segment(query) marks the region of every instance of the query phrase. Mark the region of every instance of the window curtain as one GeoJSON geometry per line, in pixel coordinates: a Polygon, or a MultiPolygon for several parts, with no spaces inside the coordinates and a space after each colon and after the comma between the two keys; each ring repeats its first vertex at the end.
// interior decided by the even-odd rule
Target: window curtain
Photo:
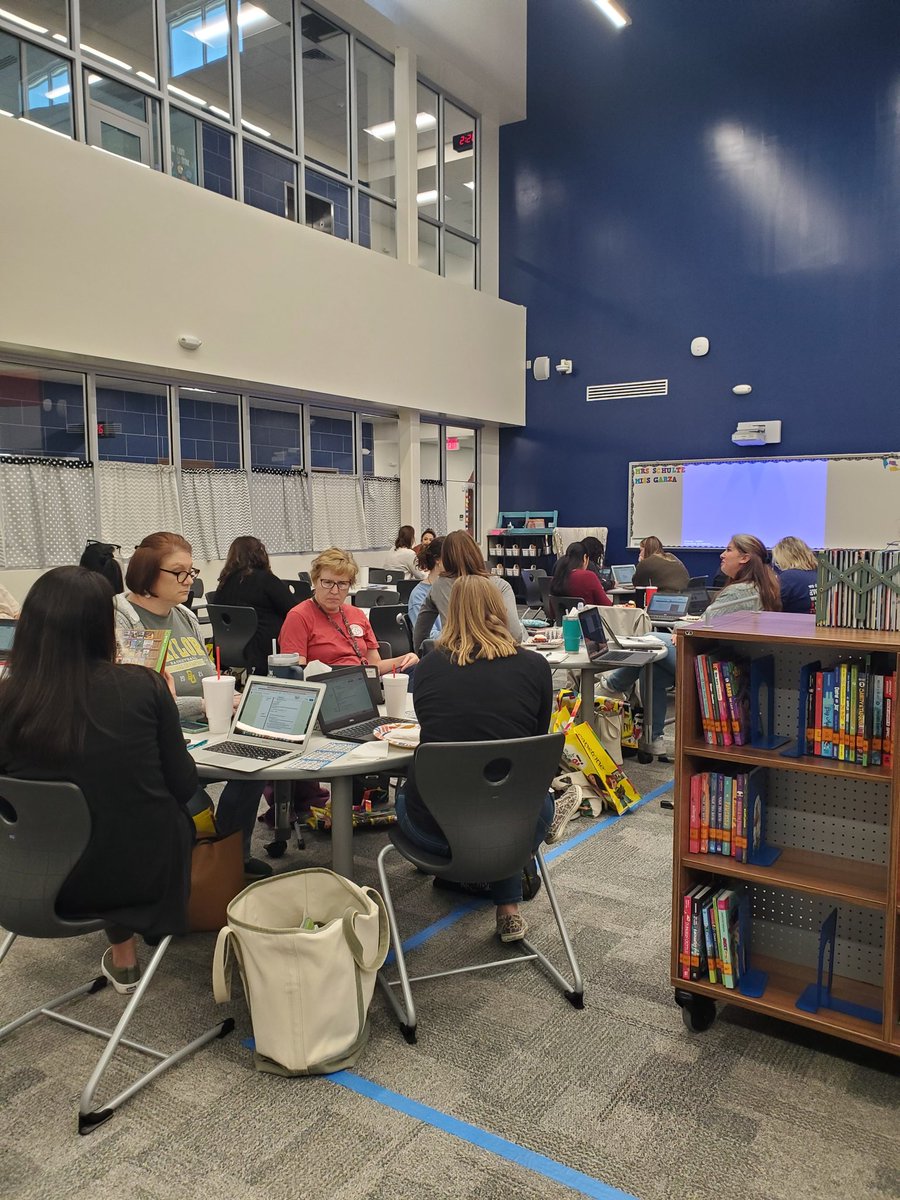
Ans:
{"type": "Polygon", "coordinates": [[[345,549],[361,549],[367,546],[367,533],[359,480],[353,476],[313,472],[310,478],[312,499],[313,525],[313,550],[320,551],[333,546],[345,549]]]}
{"type": "Polygon", "coordinates": [[[250,494],[247,473],[241,470],[216,469],[182,470],[182,511],[184,536],[191,544],[195,558],[211,561],[225,559],[232,541],[236,537],[253,533],[250,515],[250,494]]]}
{"type": "Polygon", "coordinates": [[[363,505],[365,513],[367,537],[366,545],[373,548],[393,546],[400,523],[400,479],[374,476],[362,478],[363,505]]]}
{"type": "Polygon", "coordinates": [[[432,528],[437,534],[442,536],[448,532],[447,525],[446,492],[444,484],[439,481],[431,480],[422,480],[420,487],[421,529],[432,528]]]}
{"type": "Polygon", "coordinates": [[[0,568],[43,568],[78,563],[86,540],[98,528],[93,472],[89,462],[77,460],[57,461],[34,458],[9,458],[0,463],[0,568]]]}
{"type": "Polygon", "coordinates": [[[182,520],[177,487],[175,468],[167,465],[102,461],[96,467],[100,500],[100,527],[96,537],[120,545],[124,559],[129,558],[133,550],[148,534],[165,531],[182,533],[182,520]]]}
{"type": "Polygon", "coordinates": [[[309,479],[304,473],[262,469],[253,471],[250,482],[250,498],[254,533],[265,545],[269,554],[294,554],[313,550],[313,530],[309,479]]]}

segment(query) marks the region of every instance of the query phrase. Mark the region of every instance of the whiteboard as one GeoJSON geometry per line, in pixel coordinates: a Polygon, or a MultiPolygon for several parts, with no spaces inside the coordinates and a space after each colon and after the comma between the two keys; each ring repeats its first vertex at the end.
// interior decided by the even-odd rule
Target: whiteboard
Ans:
{"type": "Polygon", "coordinates": [[[900,539],[900,454],[879,454],[629,463],[629,544],[636,547],[644,536],[656,535],[666,548],[721,549],[735,532],[754,533],[769,547],[786,535],[800,537],[815,549],[836,548],[881,548],[900,539]]]}

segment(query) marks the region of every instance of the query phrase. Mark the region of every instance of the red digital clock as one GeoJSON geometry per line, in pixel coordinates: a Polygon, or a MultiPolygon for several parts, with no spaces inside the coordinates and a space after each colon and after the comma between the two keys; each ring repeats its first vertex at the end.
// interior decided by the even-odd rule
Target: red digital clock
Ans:
{"type": "Polygon", "coordinates": [[[472,150],[474,147],[475,131],[470,131],[454,135],[452,140],[453,148],[456,152],[462,152],[472,150]]]}

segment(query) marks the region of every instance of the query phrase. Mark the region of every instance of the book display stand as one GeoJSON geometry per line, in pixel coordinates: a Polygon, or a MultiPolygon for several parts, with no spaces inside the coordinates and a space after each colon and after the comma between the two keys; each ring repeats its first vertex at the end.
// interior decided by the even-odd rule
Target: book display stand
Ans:
{"type": "MultiPolygon", "coordinates": [[[[855,664],[859,681],[868,669],[884,678],[885,714],[900,667],[900,633],[817,627],[813,615],[741,612],[677,631],[676,749],[671,981],[685,1024],[695,1032],[709,1027],[720,1003],[730,1003],[900,1056],[900,764],[896,723],[886,721],[880,761],[852,754],[853,732],[850,728],[843,759],[807,753],[810,685],[817,673],[843,663],[855,664]],[[745,862],[724,852],[698,853],[696,783],[692,816],[692,780],[706,772],[733,778],[757,770],[765,791],[761,834],[751,842],[747,817],[738,822],[748,850],[745,862]],[[699,657],[750,664],[750,743],[710,744],[698,689],[699,657]],[[694,912],[699,910],[701,936],[711,901],[729,912],[724,974],[708,941],[694,963],[694,912]],[[776,732],[797,730],[797,743],[785,748],[788,738],[776,732]],[[686,948],[693,968],[685,978],[686,948]]],[[[859,684],[857,713],[865,712],[865,685],[859,684]]],[[[862,730],[864,752],[869,722],[863,721],[862,730]]]]}

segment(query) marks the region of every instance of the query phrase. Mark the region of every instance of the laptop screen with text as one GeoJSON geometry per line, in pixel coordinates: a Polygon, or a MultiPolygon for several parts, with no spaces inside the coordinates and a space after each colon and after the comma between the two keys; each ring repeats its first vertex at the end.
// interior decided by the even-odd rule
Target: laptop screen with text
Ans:
{"type": "Polygon", "coordinates": [[[335,670],[319,679],[326,687],[319,715],[320,727],[326,732],[330,729],[345,727],[378,715],[378,710],[373,704],[364,667],[335,670]]]}
{"type": "Polygon", "coordinates": [[[293,681],[268,680],[258,681],[254,679],[246,686],[235,722],[235,732],[288,742],[302,742],[309,732],[319,693],[317,688],[297,686],[293,681]],[[293,686],[283,686],[289,681],[293,686]]]}
{"type": "Polygon", "coordinates": [[[680,618],[687,614],[690,597],[686,594],[664,594],[657,592],[653,596],[647,609],[648,615],[652,621],[653,617],[669,618],[680,618]]]}

